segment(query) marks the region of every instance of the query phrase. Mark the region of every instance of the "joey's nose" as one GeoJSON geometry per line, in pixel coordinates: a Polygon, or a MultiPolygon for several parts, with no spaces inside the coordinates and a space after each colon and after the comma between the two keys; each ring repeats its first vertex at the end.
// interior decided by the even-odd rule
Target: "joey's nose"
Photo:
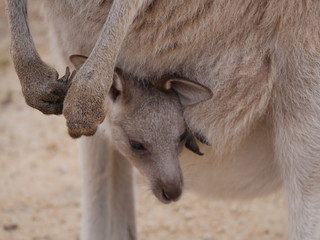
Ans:
{"type": "Polygon", "coordinates": [[[176,181],[172,182],[168,181],[160,181],[161,198],[162,202],[167,203],[169,203],[173,201],[178,201],[181,196],[183,189],[183,185],[182,181],[176,181]]]}

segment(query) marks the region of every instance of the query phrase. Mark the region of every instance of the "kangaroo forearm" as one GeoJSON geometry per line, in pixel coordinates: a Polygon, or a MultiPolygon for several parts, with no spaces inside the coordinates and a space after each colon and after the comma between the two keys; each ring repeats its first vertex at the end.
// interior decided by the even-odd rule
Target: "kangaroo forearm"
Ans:
{"type": "Polygon", "coordinates": [[[37,52],[29,29],[27,15],[27,0],[7,0],[9,21],[11,33],[11,52],[14,62],[19,62],[20,66],[24,60],[29,59],[35,61],[41,61],[39,56],[37,52]]]}
{"type": "Polygon", "coordinates": [[[123,41],[134,19],[137,15],[140,10],[150,1],[148,0],[121,0],[119,1],[114,1],[114,2],[110,10],[109,15],[104,26],[100,36],[88,60],[84,65],[84,69],[92,71],[92,79],[101,79],[100,75],[101,76],[106,76],[110,81],[105,82],[101,82],[101,84],[104,84],[107,89],[110,87],[116,60],[121,47],[123,41]]]}

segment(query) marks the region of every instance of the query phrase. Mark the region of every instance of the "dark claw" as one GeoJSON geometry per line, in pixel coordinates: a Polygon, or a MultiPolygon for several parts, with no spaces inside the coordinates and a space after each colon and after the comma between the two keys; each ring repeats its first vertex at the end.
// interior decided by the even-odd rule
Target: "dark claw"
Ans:
{"type": "Polygon", "coordinates": [[[75,69],[71,74],[71,77],[70,75],[70,71],[69,67],[66,67],[66,71],[64,76],[57,80],[60,82],[62,82],[66,83],[71,82],[71,81],[75,75],[76,73],[75,69]]]}
{"type": "Polygon", "coordinates": [[[69,79],[70,83],[74,77],[76,73],[76,70],[74,70],[71,74],[70,78],[69,79]]]}
{"type": "Polygon", "coordinates": [[[57,80],[60,82],[67,82],[69,78],[70,74],[70,70],[69,67],[66,67],[66,71],[64,76],[61,78],[57,80]]]}
{"type": "Polygon", "coordinates": [[[194,137],[190,132],[189,134],[186,141],[185,146],[188,149],[197,154],[201,156],[204,155],[200,150],[198,145],[194,137]]]}

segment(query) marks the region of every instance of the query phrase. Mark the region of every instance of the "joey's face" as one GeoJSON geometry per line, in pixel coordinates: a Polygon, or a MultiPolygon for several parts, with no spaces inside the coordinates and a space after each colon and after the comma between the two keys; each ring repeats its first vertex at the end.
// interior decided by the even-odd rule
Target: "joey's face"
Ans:
{"type": "MultiPolygon", "coordinates": [[[[184,146],[197,154],[202,155],[196,142],[193,136],[187,129],[182,112],[182,108],[197,104],[212,98],[212,93],[210,89],[196,82],[183,78],[165,78],[160,80],[150,79],[142,83],[134,77],[125,73],[116,67],[112,85],[108,93],[110,100],[106,102],[108,106],[106,122],[107,129],[106,135],[111,134],[111,140],[115,147],[130,161],[137,167],[140,172],[148,178],[153,192],[159,200],[165,203],[178,200],[181,195],[183,186],[183,181],[178,156],[184,146]],[[156,83],[155,87],[150,82],[156,83]]],[[[81,68],[82,64],[86,61],[87,57],[79,55],[73,55],[69,58],[77,70],[81,68]]]]}
{"type": "Polygon", "coordinates": [[[188,133],[182,113],[182,108],[177,96],[174,94],[167,94],[154,90],[148,94],[138,95],[125,104],[120,102],[118,106],[114,106],[115,115],[111,114],[109,116],[111,125],[112,141],[115,146],[142,174],[148,178],[153,192],[159,200],[165,203],[178,200],[182,192],[183,182],[179,161],[179,154],[184,146],[187,138],[188,133]]]}

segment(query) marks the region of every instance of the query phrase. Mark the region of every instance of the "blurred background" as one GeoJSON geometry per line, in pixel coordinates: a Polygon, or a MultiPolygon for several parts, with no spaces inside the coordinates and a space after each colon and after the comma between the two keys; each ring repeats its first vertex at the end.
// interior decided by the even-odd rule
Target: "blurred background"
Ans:
{"type": "MultiPolygon", "coordinates": [[[[5,11],[5,3],[1,0],[0,5],[0,240],[79,240],[81,212],[80,208],[81,176],[77,142],[68,136],[64,118],[55,116],[47,116],[27,106],[24,102],[19,82],[13,68],[9,53],[10,38],[5,11]]],[[[282,193],[276,193],[267,197],[243,202],[206,199],[186,192],[179,202],[168,205],[164,205],[158,202],[141,179],[137,175],[136,193],[138,234],[140,240],[267,240],[276,240],[285,239],[287,226],[286,203],[282,193]]],[[[28,1],[29,20],[35,43],[42,58],[52,66],[58,65],[51,54],[46,24],[41,17],[40,10],[41,0],[28,1]]]]}

